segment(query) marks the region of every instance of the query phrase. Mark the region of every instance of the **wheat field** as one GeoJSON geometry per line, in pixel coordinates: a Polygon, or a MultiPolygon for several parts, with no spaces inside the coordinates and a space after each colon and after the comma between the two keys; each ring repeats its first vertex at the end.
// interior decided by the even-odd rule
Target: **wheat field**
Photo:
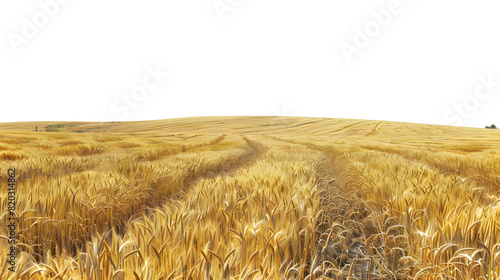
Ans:
{"type": "Polygon", "coordinates": [[[151,121],[98,123],[72,122],[0,123],[0,255],[7,256],[11,249],[9,223],[9,169],[15,168],[15,267],[4,257],[0,258],[0,279],[310,279],[500,279],[500,132],[493,129],[477,129],[394,122],[340,119],[285,117],[202,117],[151,121]]]}

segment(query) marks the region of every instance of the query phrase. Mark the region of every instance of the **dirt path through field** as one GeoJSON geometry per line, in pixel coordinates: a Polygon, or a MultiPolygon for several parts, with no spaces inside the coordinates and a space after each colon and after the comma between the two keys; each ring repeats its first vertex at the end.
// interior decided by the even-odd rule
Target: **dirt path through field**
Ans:
{"type": "Polygon", "coordinates": [[[323,156],[315,167],[318,185],[323,192],[321,197],[323,206],[322,214],[317,225],[317,230],[322,233],[318,239],[319,247],[316,253],[319,259],[343,266],[346,270],[339,272],[342,276],[347,278],[349,274],[348,268],[354,264],[351,276],[368,277],[368,273],[374,279],[380,276],[377,271],[372,253],[366,243],[370,236],[381,233],[370,217],[374,211],[361,197],[363,190],[370,187],[370,183],[356,168],[343,152],[336,150],[334,146],[323,146],[272,137],[275,140],[284,142],[293,145],[305,146],[313,150],[322,152],[323,156]]]}

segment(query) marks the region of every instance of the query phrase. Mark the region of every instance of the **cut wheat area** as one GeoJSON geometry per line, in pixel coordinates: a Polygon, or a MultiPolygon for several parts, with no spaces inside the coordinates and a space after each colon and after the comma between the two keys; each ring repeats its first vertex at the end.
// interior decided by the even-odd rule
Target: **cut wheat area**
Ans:
{"type": "Polygon", "coordinates": [[[98,123],[86,122],[42,122],[0,123],[0,279],[194,279],[500,279],[500,130],[480,129],[368,120],[286,117],[200,117],[151,121],[98,123]],[[14,192],[7,185],[14,181],[14,192]]]}

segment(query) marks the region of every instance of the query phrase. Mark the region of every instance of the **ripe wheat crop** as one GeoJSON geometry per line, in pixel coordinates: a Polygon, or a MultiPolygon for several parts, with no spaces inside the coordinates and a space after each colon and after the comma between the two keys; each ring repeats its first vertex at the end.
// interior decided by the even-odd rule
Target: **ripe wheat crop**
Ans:
{"type": "Polygon", "coordinates": [[[124,123],[36,123],[0,124],[0,254],[5,257],[9,252],[7,169],[16,168],[16,264],[13,272],[6,258],[0,258],[0,279],[311,279],[500,279],[500,134],[494,130],[474,129],[388,122],[334,119],[271,117],[211,117],[124,123]],[[58,126],[58,133],[42,129],[58,126]],[[36,124],[41,131],[32,131],[36,124]]]}

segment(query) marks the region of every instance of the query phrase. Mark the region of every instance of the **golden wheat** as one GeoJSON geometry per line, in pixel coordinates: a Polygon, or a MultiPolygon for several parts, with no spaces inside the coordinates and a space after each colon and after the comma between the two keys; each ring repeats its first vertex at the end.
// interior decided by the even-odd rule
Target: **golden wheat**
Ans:
{"type": "MultiPolygon", "coordinates": [[[[17,262],[15,272],[10,272],[6,258],[0,261],[0,279],[358,279],[500,279],[500,135],[497,131],[385,122],[304,118],[228,117],[224,118],[192,118],[169,121],[94,124],[84,123],[39,123],[38,127],[58,127],[59,132],[46,131],[40,132],[28,131],[32,124],[0,124],[0,183],[6,185],[8,168],[16,168],[17,262]]],[[[0,254],[6,255],[10,249],[7,227],[7,188],[0,188],[0,254]]]]}

